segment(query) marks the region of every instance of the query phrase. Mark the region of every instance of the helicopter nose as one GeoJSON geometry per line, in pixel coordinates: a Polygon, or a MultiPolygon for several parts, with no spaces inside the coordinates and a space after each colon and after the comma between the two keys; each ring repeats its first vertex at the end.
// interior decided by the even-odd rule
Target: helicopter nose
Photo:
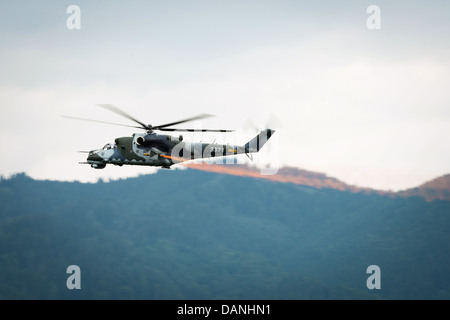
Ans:
{"type": "Polygon", "coordinates": [[[93,151],[90,151],[87,160],[90,161],[103,161],[103,160],[98,154],[93,151]]]}

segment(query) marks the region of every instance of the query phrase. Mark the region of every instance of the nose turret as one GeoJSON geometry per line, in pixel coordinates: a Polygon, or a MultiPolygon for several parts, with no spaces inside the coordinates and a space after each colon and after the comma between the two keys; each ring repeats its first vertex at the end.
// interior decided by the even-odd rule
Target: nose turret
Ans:
{"type": "Polygon", "coordinates": [[[100,150],[92,150],[94,151],[90,151],[88,156],[87,161],[103,161],[103,159],[98,155],[98,151],[100,150]]]}
{"type": "Polygon", "coordinates": [[[99,169],[103,169],[106,165],[106,163],[103,158],[101,158],[98,154],[99,151],[102,151],[100,150],[93,150],[89,152],[87,159],[88,164],[90,164],[92,168],[99,169]]]}

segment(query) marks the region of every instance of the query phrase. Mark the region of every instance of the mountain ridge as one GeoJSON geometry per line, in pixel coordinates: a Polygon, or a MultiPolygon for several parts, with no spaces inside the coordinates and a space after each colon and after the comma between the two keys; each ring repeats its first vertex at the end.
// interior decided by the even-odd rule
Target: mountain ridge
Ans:
{"type": "Polygon", "coordinates": [[[450,201],[428,202],[418,197],[393,197],[323,188],[195,170],[159,170],[155,173],[121,180],[92,183],[35,180],[22,173],[0,181],[0,299],[272,299],[446,299],[450,298],[449,251],[450,201]],[[70,264],[81,268],[82,290],[68,290],[66,286],[67,275],[66,270],[70,264]],[[372,265],[380,266],[382,276],[382,290],[369,290],[366,284],[368,277],[365,270],[372,265]]]}
{"type": "Polygon", "coordinates": [[[281,167],[274,175],[262,175],[259,168],[244,164],[223,165],[209,164],[203,163],[201,164],[186,164],[185,166],[192,169],[231,175],[251,177],[261,179],[286,183],[291,183],[308,186],[320,189],[327,188],[343,191],[348,191],[356,193],[375,194],[393,197],[412,197],[417,196],[423,198],[427,201],[441,200],[450,201],[450,174],[443,175],[415,187],[397,191],[382,190],[364,187],[360,187],[346,183],[336,178],[327,175],[323,173],[306,170],[290,166],[281,167]]]}

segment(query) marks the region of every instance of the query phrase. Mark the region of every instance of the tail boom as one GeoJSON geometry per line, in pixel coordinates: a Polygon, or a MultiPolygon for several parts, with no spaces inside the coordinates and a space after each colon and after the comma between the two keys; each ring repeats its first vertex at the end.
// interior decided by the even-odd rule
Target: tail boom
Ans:
{"type": "Polygon", "coordinates": [[[258,152],[270,138],[274,133],[276,131],[271,129],[266,129],[262,131],[258,134],[258,135],[244,145],[244,152],[247,153],[251,153],[258,152]]]}

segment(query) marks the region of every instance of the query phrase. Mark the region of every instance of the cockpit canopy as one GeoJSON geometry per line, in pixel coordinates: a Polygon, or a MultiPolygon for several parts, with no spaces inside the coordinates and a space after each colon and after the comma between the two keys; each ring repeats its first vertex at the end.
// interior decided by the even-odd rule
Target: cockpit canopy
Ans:
{"type": "Polygon", "coordinates": [[[116,145],[113,143],[108,143],[101,149],[103,150],[107,150],[116,148],[116,145]]]}

